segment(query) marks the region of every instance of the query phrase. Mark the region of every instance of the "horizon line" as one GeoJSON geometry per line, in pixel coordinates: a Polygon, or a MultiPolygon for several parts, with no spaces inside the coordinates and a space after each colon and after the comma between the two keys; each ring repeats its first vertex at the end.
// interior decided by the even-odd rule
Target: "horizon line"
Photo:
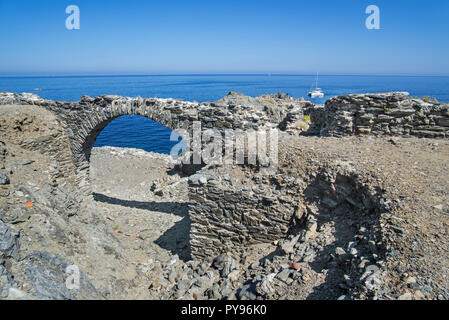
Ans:
{"type": "MultiPolygon", "coordinates": [[[[0,78],[35,78],[68,77],[134,77],[157,76],[264,76],[315,76],[317,73],[304,72],[306,73],[289,73],[267,72],[261,72],[257,73],[93,73],[91,74],[87,73],[73,74],[69,73],[53,74],[0,74],[0,78]]],[[[412,74],[404,73],[320,73],[320,76],[381,76],[414,77],[449,77],[449,74],[412,74]]]]}

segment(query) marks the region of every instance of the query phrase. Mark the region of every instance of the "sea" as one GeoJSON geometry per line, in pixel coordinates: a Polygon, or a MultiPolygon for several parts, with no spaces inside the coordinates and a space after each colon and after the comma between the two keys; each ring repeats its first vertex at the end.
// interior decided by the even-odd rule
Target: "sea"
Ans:
{"type": "MultiPolygon", "coordinates": [[[[231,91],[238,92],[251,96],[258,96],[264,94],[287,93],[296,98],[302,97],[307,98],[307,94],[315,84],[315,75],[281,75],[269,74],[247,75],[227,75],[200,74],[196,75],[137,75],[85,76],[58,76],[0,77],[0,91],[20,92],[33,92],[46,99],[65,101],[78,101],[82,95],[95,96],[111,94],[133,97],[151,97],[183,99],[187,101],[196,101],[201,102],[218,100],[231,91]],[[42,90],[35,91],[36,87],[42,90]]],[[[443,102],[449,102],[449,76],[415,76],[353,75],[319,75],[319,85],[326,95],[321,99],[311,99],[315,103],[324,104],[326,100],[339,95],[357,93],[369,93],[393,91],[407,91],[412,96],[418,97],[429,96],[443,102]]],[[[168,154],[176,141],[170,141],[171,130],[152,120],[139,116],[122,116],[112,121],[98,136],[94,147],[109,146],[133,148],[168,154]]]]}

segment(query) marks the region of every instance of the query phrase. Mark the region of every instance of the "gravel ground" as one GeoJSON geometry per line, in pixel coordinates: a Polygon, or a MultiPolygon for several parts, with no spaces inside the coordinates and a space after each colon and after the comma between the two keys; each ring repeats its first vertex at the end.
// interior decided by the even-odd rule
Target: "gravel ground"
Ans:
{"type": "MultiPolygon", "coordinates": [[[[447,234],[448,218],[448,182],[449,144],[445,141],[410,138],[339,138],[291,137],[286,139],[280,156],[281,172],[300,176],[307,162],[314,158],[317,164],[334,163],[348,165],[362,177],[370,178],[368,183],[383,189],[391,203],[389,212],[379,217],[378,224],[382,236],[379,243],[385,248],[385,257],[375,259],[382,272],[382,286],[374,297],[383,299],[406,298],[427,299],[448,298],[447,266],[448,252],[447,234]]],[[[125,151],[104,148],[95,150],[92,160],[92,173],[96,197],[102,206],[109,209],[108,224],[126,248],[144,248],[144,256],[140,250],[130,257],[138,265],[145,265],[151,255],[150,264],[160,261],[162,266],[173,259],[172,254],[178,254],[181,258],[179,269],[183,268],[183,261],[189,261],[188,250],[187,185],[179,175],[166,175],[173,170],[169,162],[125,151]],[[176,181],[182,181],[161,196],[148,192],[176,181]]],[[[320,265],[316,256],[326,257],[342,246],[345,250],[354,237],[363,236],[363,228],[337,240],[335,231],[348,217],[337,217],[319,222],[319,236],[306,242],[297,241],[294,255],[279,254],[280,243],[259,246],[248,251],[239,263],[239,280],[223,284],[232,288],[233,293],[226,296],[244,298],[245,292],[239,294],[243,286],[259,281],[273,273],[276,280],[279,273],[282,280],[272,282],[275,289],[269,297],[280,299],[349,298],[344,287],[352,284],[344,275],[332,276],[332,268],[320,265]],[[281,271],[292,268],[288,264],[297,263],[301,270],[300,281],[295,281],[296,274],[281,271]]],[[[165,298],[175,298],[177,289],[172,282],[165,298]]],[[[224,297],[222,283],[213,295],[224,297]]],[[[357,298],[373,298],[357,292],[357,298]]],[[[153,295],[161,297],[161,293],[157,290],[153,295]]]]}
{"type": "MultiPolygon", "coordinates": [[[[449,181],[449,141],[432,139],[357,137],[335,138],[302,137],[280,134],[279,174],[284,177],[311,179],[318,174],[328,174],[334,167],[357,173],[357,184],[381,191],[383,213],[372,216],[361,214],[357,210],[331,211],[308,218],[302,231],[273,243],[243,248],[241,256],[223,255],[205,261],[190,259],[187,178],[176,172],[166,156],[130,149],[108,148],[94,148],[91,160],[91,177],[94,199],[80,198],[74,183],[61,175],[61,169],[52,157],[41,150],[34,150],[28,140],[51,136],[58,128],[54,118],[29,107],[17,112],[6,106],[0,114],[0,132],[5,143],[0,143],[1,166],[0,207],[0,298],[16,299],[31,298],[70,299],[303,299],[449,299],[448,267],[449,181]],[[64,284],[64,266],[76,264],[82,272],[81,290],[68,292],[64,284]]],[[[235,175],[242,183],[258,184],[250,170],[235,170],[235,175]]]]}

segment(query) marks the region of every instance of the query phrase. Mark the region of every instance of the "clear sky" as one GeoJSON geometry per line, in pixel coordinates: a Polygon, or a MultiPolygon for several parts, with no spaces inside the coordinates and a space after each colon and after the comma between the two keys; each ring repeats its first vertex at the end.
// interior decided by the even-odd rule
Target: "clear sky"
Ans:
{"type": "Polygon", "coordinates": [[[449,0],[316,0],[225,0],[128,0],[124,1],[68,0],[0,0],[0,75],[101,74],[219,73],[312,73],[318,71],[325,74],[388,74],[449,75],[449,0]],[[380,9],[380,30],[368,30],[365,26],[366,15],[365,10],[368,5],[377,5],[380,9]],[[74,4],[80,8],[80,29],[68,31],[65,26],[67,6],[74,4]]]}

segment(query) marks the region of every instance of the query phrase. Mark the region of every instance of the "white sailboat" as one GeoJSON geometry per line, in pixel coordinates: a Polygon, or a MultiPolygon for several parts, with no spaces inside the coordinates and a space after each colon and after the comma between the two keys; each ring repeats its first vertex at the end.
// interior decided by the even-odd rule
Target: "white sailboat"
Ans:
{"type": "Polygon", "coordinates": [[[318,88],[318,74],[317,72],[316,78],[315,89],[309,91],[308,96],[312,98],[323,98],[324,96],[324,94],[321,88],[318,88]]]}

